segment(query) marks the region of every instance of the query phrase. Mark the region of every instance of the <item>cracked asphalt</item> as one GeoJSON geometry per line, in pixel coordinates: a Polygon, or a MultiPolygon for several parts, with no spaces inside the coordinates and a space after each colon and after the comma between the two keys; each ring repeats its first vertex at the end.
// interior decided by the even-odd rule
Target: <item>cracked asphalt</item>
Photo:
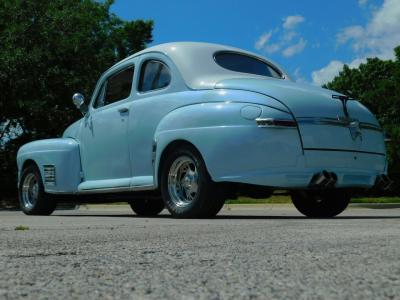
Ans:
{"type": "Polygon", "coordinates": [[[305,219],[290,205],[270,205],[226,206],[214,220],[178,220],[170,218],[166,213],[157,218],[140,218],[135,216],[126,205],[116,206],[94,206],[73,211],[57,211],[50,217],[26,216],[19,212],[0,212],[0,299],[240,299],[400,299],[400,208],[382,209],[350,208],[336,219],[305,219]],[[14,230],[18,225],[27,226],[29,230],[14,230]]]}

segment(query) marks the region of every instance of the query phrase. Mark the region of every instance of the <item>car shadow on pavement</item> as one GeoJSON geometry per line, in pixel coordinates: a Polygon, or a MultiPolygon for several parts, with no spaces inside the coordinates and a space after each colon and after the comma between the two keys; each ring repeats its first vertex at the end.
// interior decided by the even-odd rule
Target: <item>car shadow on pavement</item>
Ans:
{"type": "MultiPolygon", "coordinates": [[[[249,220],[254,219],[281,219],[285,220],[308,219],[322,219],[327,220],[360,219],[368,219],[372,220],[389,219],[400,219],[400,216],[364,216],[360,215],[354,216],[339,216],[332,218],[308,218],[304,216],[295,216],[257,215],[218,215],[213,218],[208,218],[208,220],[231,219],[245,219],[249,220]]],[[[159,215],[154,217],[150,217],[138,216],[134,214],[54,214],[51,216],[64,217],[89,217],[104,218],[122,218],[145,219],[173,219],[173,217],[169,215],[159,215]]],[[[204,218],[197,220],[205,220],[204,218]]]]}
{"type": "Polygon", "coordinates": [[[311,219],[328,219],[332,220],[339,219],[400,219],[400,216],[339,216],[332,218],[310,218],[303,216],[275,216],[277,215],[271,216],[261,216],[235,215],[223,215],[219,216],[216,216],[215,219],[311,219]]]}

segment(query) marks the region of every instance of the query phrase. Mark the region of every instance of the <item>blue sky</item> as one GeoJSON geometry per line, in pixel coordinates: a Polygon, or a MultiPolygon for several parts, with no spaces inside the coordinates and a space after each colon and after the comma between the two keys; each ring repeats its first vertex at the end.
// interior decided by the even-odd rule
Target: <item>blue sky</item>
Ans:
{"type": "Polygon", "coordinates": [[[255,52],[273,60],[286,69],[295,80],[321,84],[333,78],[346,62],[352,67],[356,67],[368,57],[376,56],[386,59],[393,58],[392,50],[396,45],[400,45],[400,0],[337,0],[333,1],[315,0],[266,0],[262,1],[214,0],[191,1],[177,0],[164,1],[160,0],[142,1],[117,0],[111,9],[114,13],[126,20],[139,19],[152,19],[155,23],[153,35],[155,44],[176,41],[198,41],[225,44],[255,52]]]}

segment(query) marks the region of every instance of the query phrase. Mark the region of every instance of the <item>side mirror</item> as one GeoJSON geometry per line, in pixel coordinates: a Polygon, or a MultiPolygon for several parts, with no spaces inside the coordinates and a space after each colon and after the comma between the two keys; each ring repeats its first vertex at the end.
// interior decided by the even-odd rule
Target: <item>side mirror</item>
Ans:
{"type": "Polygon", "coordinates": [[[85,99],[83,95],[79,93],[75,93],[72,98],[73,102],[74,105],[80,110],[83,115],[85,115],[88,109],[87,110],[87,105],[85,103],[85,99]]]}

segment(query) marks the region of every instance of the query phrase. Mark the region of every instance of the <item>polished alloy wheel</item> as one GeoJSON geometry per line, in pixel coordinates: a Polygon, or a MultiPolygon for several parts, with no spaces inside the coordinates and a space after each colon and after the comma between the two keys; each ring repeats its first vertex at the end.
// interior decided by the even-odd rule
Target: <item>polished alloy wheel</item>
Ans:
{"type": "Polygon", "coordinates": [[[198,182],[199,176],[197,168],[195,163],[193,159],[187,156],[181,156],[176,159],[172,164],[169,171],[168,178],[168,191],[171,199],[174,204],[179,207],[184,207],[190,204],[195,198],[198,192],[198,182]]]}
{"type": "Polygon", "coordinates": [[[25,208],[28,209],[32,209],[35,205],[38,199],[39,193],[39,184],[37,179],[35,175],[31,173],[30,172],[25,178],[22,185],[22,202],[25,208]]]}

